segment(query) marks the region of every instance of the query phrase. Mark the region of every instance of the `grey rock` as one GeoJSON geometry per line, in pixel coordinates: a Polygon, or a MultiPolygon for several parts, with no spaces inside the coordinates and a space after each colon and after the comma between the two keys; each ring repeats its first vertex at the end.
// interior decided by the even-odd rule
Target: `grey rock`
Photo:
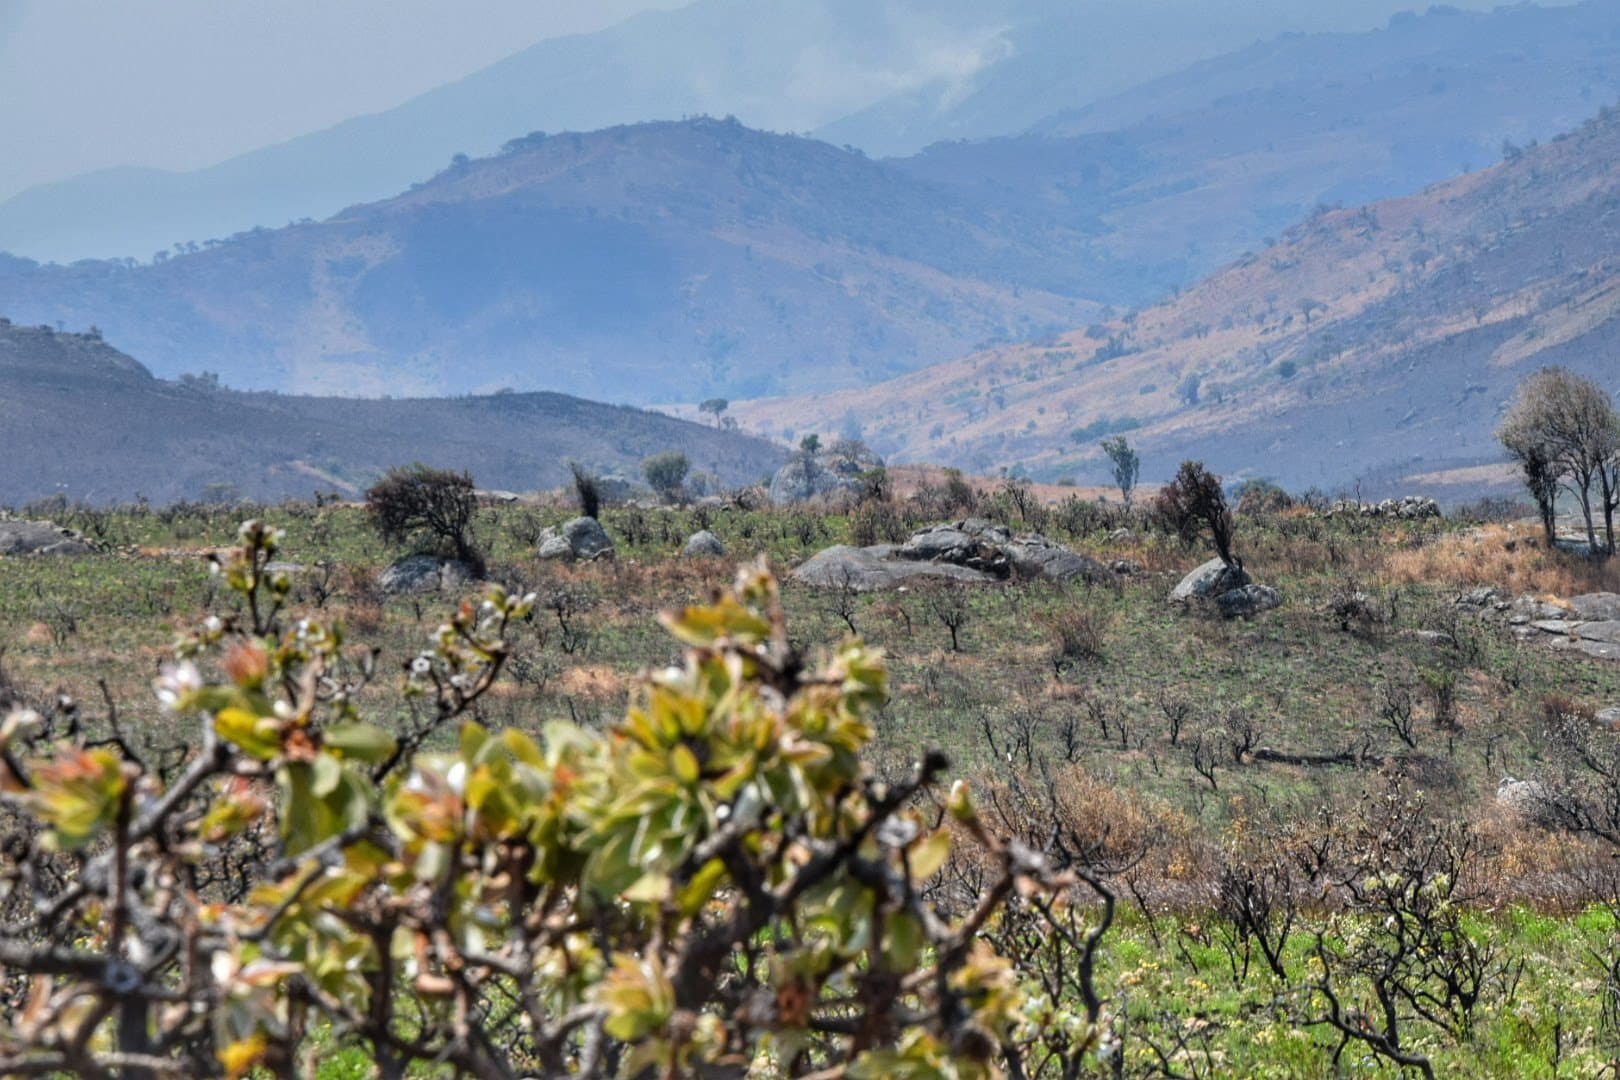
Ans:
{"type": "Polygon", "coordinates": [[[1499,600],[1501,595],[1496,589],[1489,587],[1481,587],[1465,593],[1458,597],[1457,604],[1478,607],[1484,607],[1492,605],[1499,600]]]}
{"type": "Polygon", "coordinates": [[[1216,602],[1221,614],[1226,618],[1249,617],[1277,608],[1281,603],[1281,595],[1275,588],[1251,583],[1218,595],[1216,602]]]}
{"type": "Polygon", "coordinates": [[[1128,559],[1113,560],[1109,565],[1109,569],[1114,573],[1121,576],[1131,576],[1142,573],[1145,569],[1139,561],[1128,559]]]}
{"type": "Polygon", "coordinates": [[[48,522],[13,520],[0,520],[0,556],[31,555],[82,555],[94,553],[95,547],[79,534],[48,522]]]}
{"type": "Polygon", "coordinates": [[[1108,540],[1112,543],[1127,543],[1136,540],[1136,535],[1130,528],[1119,528],[1110,533],[1108,540]]]}
{"type": "Polygon", "coordinates": [[[1620,728],[1620,706],[1612,706],[1599,710],[1595,715],[1595,721],[1600,724],[1612,728],[1620,728]]]}
{"type": "Polygon", "coordinates": [[[1597,622],[1620,621],[1620,594],[1610,593],[1597,593],[1578,596],[1568,599],[1569,606],[1580,619],[1597,622]]]}
{"type": "Polygon", "coordinates": [[[572,562],[574,558],[573,549],[566,538],[557,535],[547,536],[542,536],[538,550],[538,557],[542,560],[559,560],[572,562]]]}
{"type": "Polygon", "coordinates": [[[863,447],[852,445],[844,440],[836,440],[816,454],[798,453],[774,475],[769,487],[769,500],[776,505],[790,505],[815,499],[851,495],[859,491],[861,473],[884,466],[883,460],[863,447]]]}
{"type": "Polygon", "coordinates": [[[1252,584],[1252,579],[1243,569],[1227,564],[1218,557],[1189,572],[1171,593],[1171,600],[1180,602],[1217,597],[1252,584]]]}
{"type": "Polygon", "coordinates": [[[1402,635],[1410,640],[1435,647],[1456,647],[1457,642],[1453,635],[1442,631],[1428,630],[1414,630],[1402,635]]]}
{"type": "Polygon", "coordinates": [[[1591,641],[1573,637],[1558,637],[1551,639],[1548,643],[1550,647],[1556,650],[1577,652],[1596,659],[1607,660],[1620,660],[1620,644],[1591,641]]]}
{"type": "Polygon", "coordinates": [[[475,497],[487,504],[512,504],[520,501],[521,496],[514,492],[503,490],[475,490],[475,497]]]}
{"type": "Polygon", "coordinates": [[[1530,595],[1522,595],[1514,601],[1511,609],[1515,614],[1527,616],[1531,621],[1565,619],[1571,613],[1563,607],[1542,601],[1530,595]]]}
{"type": "Polygon", "coordinates": [[[1522,780],[1505,775],[1499,782],[1496,794],[1496,801],[1511,813],[1528,823],[1546,826],[1556,825],[1559,819],[1558,802],[1553,791],[1541,782],[1522,780]]]}
{"type": "Polygon", "coordinates": [[[615,550],[614,543],[598,520],[582,516],[570,520],[562,526],[561,535],[568,543],[576,559],[586,560],[613,557],[615,550]]]}
{"type": "Polygon", "coordinates": [[[707,530],[700,530],[689,537],[682,549],[682,558],[718,557],[724,557],[727,551],[720,539],[713,533],[707,530]]]}
{"type": "Polygon", "coordinates": [[[1531,621],[1529,625],[1534,629],[1550,634],[1559,635],[1569,635],[1581,624],[1565,619],[1556,619],[1544,619],[1531,621]]]}
{"type": "Polygon", "coordinates": [[[1581,624],[1574,629],[1574,634],[1583,640],[1613,644],[1620,644],[1620,621],[1606,621],[1585,623],[1581,624]]]}
{"type": "Polygon", "coordinates": [[[840,545],[820,551],[792,572],[792,579],[800,583],[823,588],[850,588],[860,591],[881,591],[926,581],[955,581],[973,584],[985,584],[997,580],[993,575],[950,563],[940,563],[897,558],[893,545],[878,545],[866,548],[840,545]]]}
{"type": "Polygon", "coordinates": [[[457,590],[474,579],[470,566],[458,561],[430,555],[412,555],[397,560],[384,570],[377,581],[383,593],[391,595],[457,590]]]}
{"type": "Polygon", "coordinates": [[[968,519],[918,530],[902,545],[877,545],[867,548],[833,547],[807,562],[796,576],[800,581],[831,586],[840,586],[847,571],[871,588],[895,587],[920,575],[974,582],[1003,580],[1012,577],[1061,581],[1083,580],[1089,583],[1108,577],[1108,570],[1097,561],[1063,547],[1038,534],[1014,535],[1006,528],[981,519],[968,519]],[[880,566],[894,564],[880,572],[880,566]]]}
{"type": "Polygon", "coordinates": [[[1083,580],[1088,583],[1094,583],[1108,577],[1108,571],[1097,561],[1037,535],[1018,537],[1006,545],[1004,549],[1014,572],[1019,578],[1061,581],[1083,580]]]}

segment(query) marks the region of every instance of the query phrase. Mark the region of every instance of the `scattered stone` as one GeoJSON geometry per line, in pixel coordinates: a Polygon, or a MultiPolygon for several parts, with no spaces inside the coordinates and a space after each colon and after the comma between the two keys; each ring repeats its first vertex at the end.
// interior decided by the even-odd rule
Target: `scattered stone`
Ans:
{"type": "Polygon", "coordinates": [[[1550,634],[1559,635],[1569,635],[1579,624],[1566,619],[1557,618],[1531,621],[1529,625],[1534,629],[1550,634]]]}
{"type": "Polygon", "coordinates": [[[1221,614],[1227,618],[1248,618],[1280,606],[1281,602],[1280,592],[1271,587],[1252,583],[1219,595],[1216,602],[1221,614]]]}
{"type": "Polygon", "coordinates": [[[1139,561],[1128,559],[1113,560],[1109,565],[1109,569],[1114,573],[1121,576],[1132,576],[1142,573],[1145,569],[1139,561]]]}
{"type": "Polygon", "coordinates": [[[1596,713],[1594,718],[1597,723],[1613,729],[1620,728],[1620,706],[1612,706],[1600,710],[1596,713]]]}
{"type": "Polygon", "coordinates": [[[1226,593],[1243,588],[1252,583],[1251,577],[1241,568],[1227,564],[1221,558],[1215,558],[1188,573],[1171,593],[1171,601],[1181,602],[1218,597],[1226,593]]]}
{"type": "Polygon", "coordinates": [[[475,576],[469,566],[456,560],[430,555],[412,555],[396,560],[379,576],[378,585],[386,595],[458,590],[473,580],[475,576]]]}
{"type": "Polygon", "coordinates": [[[1457,598],[1457,604],[1482,608],[1493,605],[1501,599],[1501,595],[1498,590],[1487,586],[1478,588],[1463,594],[1457,598]]]}
{"type": "Polygon", "coordinates": [[[724,545],[716,535],[708,530],[700,530],[689,537],[682,549],[681,553],[683,558],[723,557],[727,553],[724,545]]]}
{"type": "Polygon", "coordinates": [[[1135,533],[1130,528],[1119,528],[1110,533],[1108,540],[1112,543],[1127,543],[1135,541],[1137,538],[1135,533]]]}
{"type": "Polygon", "coordinates": [[[0,520],[0,556],[31,555],[85,555],[95,552],[95,546],[79,534],[51,523],[19,520],[0,520]]]}

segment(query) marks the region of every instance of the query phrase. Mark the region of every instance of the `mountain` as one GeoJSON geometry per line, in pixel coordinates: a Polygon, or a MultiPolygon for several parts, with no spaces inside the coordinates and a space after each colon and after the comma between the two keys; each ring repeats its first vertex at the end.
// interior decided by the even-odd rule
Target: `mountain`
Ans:
{"type": "Polygon", "coordinates": [[[1290,0],[1247,0],[1243,5],[1213,5],[1201,0],[1095,0],[1077,14],[1070,0],[701,0],[676,10],[647,12],[601,32],[543,41],[481,71],[392,108],[192,172],[117,168],[37,187],[0,203],[0,251],[58,262],[91,257],[149,257],[154,251],[310,217],[325,218],[345,206],[385,198],[438,169],[456,153],[487,154],[514,135],[534,130],[590,130],[625,123],[702,114],[735,114],[755,128],[797,132],[817,129],[828,142],[857,144],[873,154],[910,153],[942,138],[1012,134],[1056,110],[1077,107],[1187,64],[1286,30],[1362,29],[1401,9],[1408,0],[1339,0],[1329,5],[1290,0]]]}
{"type": "Polygon", "coordinates": [[[1400,18],[1375,33],[1288,35],[1206,62],[1078,111],[1047,117],[1029,135],[937,145],[896,167],[984,202],[1080,230],[1095,238],[1084,295],[1127,307],[1157,300],[1171,288],[1190,284],[1308,215],[1317,205],[1356,204],[1401,195],[1499,159],[1506,143],[1521,145],[1571,129],[1620,94],[1620,5],[1588,3],[1566,8],[1512,7],[1481,15],[1445,8],[1400,18]]]}
{"type": "Polygon", "coordinates": [[[975,64],[974,52],[994,39],[1007,1],[938,3],[919,0],[702,0],[672,11],[649,11],[601,32],[545,40],[481,71],[387,110],[189,173],[119,168],[35,188],[0,205],[0,250],[54,260],[119,256],[145,258],[178,242],[223,237],[249,228],[329,215],[348,205],[385,198],[439,169],[456,153],[489,154],[513,136],[532,131],[590,130],[627,123],[703,114],[744,116],[753,126],[804,132],[907,85],[975,64]]]}
{"type": "Polygon", "coordinates": [[[1246,257],[1166,303],[1042,342],[983,351],[857,392],[734,404],[731,411],[751,429],[789,437],[811,430],[857,432],[894,460],[952,463],[979,471],[1016,467],[1042,477],[1105,478],[1098,440],[1125,431],[1144,458],[1144,479],[1165,479],[1183,457],[1198,457],[1229,478],[1263,476],[1294,488],[1363,482],[1365,492],[1414,487],[1459,494],[1513,483],[1492,433],[1518,381],[1539,365],[1564,364],[1618,391],[1615,359],[1620,347],[1620,113],[1611,107],[1577,131],[1536,147],[1514,150],[1504,162],[1403,198],[1317,214],[1264,252],[1246,257]]]}
{"type": "Polygon", "coordinates": [[[808,139],[761,134],[734,122],[697,120],[519,140],[497,157],[463,162],[402,196],[346,210],[328,221],[254,232],[149,266],[102,262],[61,267],[0,260],[0,298],[19,321],[100,327],[166,375],[209,367],[232,386],[325,393],[433,393],[542,388],[636,402],[763,394],[874,381],[988,340],[1008,340],[1089,317],[1096,307],[1071,298],[1085,245],[1073,232],[983,208],[862,156],[808,139]]]}
{"type": "Polygon", "coordinates": [[[353,495],[389,466],[416,461],[470,471],[480,485],[522,491],[563,483],[565,460],[635,475],[643,458],[670,449],[685,451],[696,469],[713,472],[726,484],[752,483],[779,465],[784,452],[764,441],[655,414],[552,394],[510,394],[442,400],[371,401],[240,393],[221,389],[210,378],[160,381],[139,363],[95,337],[0,321],[0,458],[0,503],[14,504],[60,494],[74,500],[105,502],[130,500],[138,493],[159,503],[226,491],[265,501],[335,489],[353,495]]]}

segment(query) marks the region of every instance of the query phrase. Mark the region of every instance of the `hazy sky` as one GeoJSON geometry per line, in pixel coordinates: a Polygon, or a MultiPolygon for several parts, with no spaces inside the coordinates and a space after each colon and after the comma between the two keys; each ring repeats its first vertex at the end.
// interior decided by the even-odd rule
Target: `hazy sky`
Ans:
{"type": "MultiPolygon", "coordinates": [[[[33,184],[120,164],[188,170],[392,105],[490,64],[548,36],[599,29],[643,9],[680,7],[689,0],[0,0],[0,200],[33,184]]],[[[1128,6],[1145,13],[1210,10],[1205,5],[1256,4],[1281,12],[1298,11],[1303,26],[1374,24],[1396,9],[1427,7],[1426,0],[1069,0],[1077,5],[1128,6]]],[[[1492,7],[1501,0],[1451,0],[1464,8],[1492,7]]],[[[955,7],[971,0],[940,0],[955,7]]]]}
{"type": "Polygon", "coordinates": [[[546,37],[601,28],[641,9],[682,6],[680,0],[0,0],[0,166],[0,200],[31,184],[121,163],[190,169],[385,107],[478,69],[546,37]]]}

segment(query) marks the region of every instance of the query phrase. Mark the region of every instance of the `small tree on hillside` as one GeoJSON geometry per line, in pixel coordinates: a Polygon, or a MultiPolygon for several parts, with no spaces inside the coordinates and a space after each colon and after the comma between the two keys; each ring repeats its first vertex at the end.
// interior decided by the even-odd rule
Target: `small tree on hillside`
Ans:
{"type": "Polygon", "coordinates": [[[1554,483],[1560,483],[1575,496],[1581,508],[1589,549],[1599,551],[1596,526],[1598,512],[1604,521],[1604,551],[1615,552],[1613,514],[1620,505],[1620,419],[1608,394],[1594,382],[1560,367],[1549,367],[1532,374],[1520,385],[1516,398],[1496,435],[1520,463],[1528,485],[1542,510],[1544,528],[1551,523],[1550,490],[1554,483]]]}
{"type": "Polygon", "coordinates": [[[1219,478],[1210,473],[1201,462],[1183,461],[1173,482],[1161,490],[1154,505],[1155,514],[1186,542],[1190,543],[1203,531],[1207,531],[1219,557],[1227,564],[1242,569],[1242,562],[1233,553],[1232,544],[1236,521],[1227,505],[1219,478]]]}
{"type": "Polygon", "coordinates": [[[714,415],[716,425],[720,427],[722,414],[729,408],[729,400],[717,397],[704,400],[699,406],[700,412],[714,415]]]}
{"type": "Polygon", "coordinates": [[[1100,445],[1102,449],[1112,462],[1114,479],[1127,510],[1131,508],[1134,489],[1138,480],[1140,464],[1139,456],[1130,446],[1124,435],[1116,435],[1102,441],[1100,445]]]}
{"type": "Polygon", "coordinates": [[[667,451],[647,458],[642,464],[643,475],[649,486],[664,499],[672,501],[679,496],[690,466],[689,460],[685,454],[677,451],[667,451]]]}
{"type": "Polygon", "coordinates": [[[457,559],[482,572],[483,560],[472,539],[471,528],[477,505],[473,482],[469,474],[439,469],[417,463],[410,466],[392,468],[366,491],[367,508],[373,524],[384,539],[393,542],[428,541],[441,548],[448,547],[457,559]]]}

